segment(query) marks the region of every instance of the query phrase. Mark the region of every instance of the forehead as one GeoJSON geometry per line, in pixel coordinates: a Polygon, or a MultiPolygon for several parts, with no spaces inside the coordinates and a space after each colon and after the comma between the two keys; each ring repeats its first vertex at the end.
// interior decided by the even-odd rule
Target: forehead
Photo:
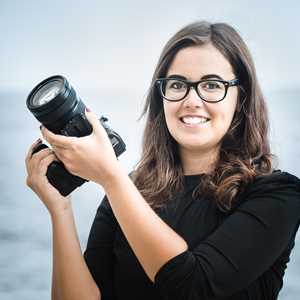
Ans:
{"type": "Polygon", "coordinates": [[[199,46],[193,46],[187,47],[178,51],[170,65],[166,75],[179,74],[185,77],[190,80],[199,80],[203,76],[207,74],[216,74],[220,76],[225,79],[229,80],[234,74],[232,67],[228,61],[219,50],[215,48],[212,44],[207,44],[199,46]]]}

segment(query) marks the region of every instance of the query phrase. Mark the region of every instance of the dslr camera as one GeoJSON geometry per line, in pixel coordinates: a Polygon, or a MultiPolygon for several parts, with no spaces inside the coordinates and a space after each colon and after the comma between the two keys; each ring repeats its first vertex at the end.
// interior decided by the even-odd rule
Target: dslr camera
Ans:
{"type": "MultiPolygon", "coordinates": [[[[44,80],[34,87],[28,96],[26,101],[27,107],[39,122],[49,130],[56,134],[60,134],[66,136],[70,136],[81,137],[89,135],[92,131],[92,127],[85,116],[85,110],[86,106],[77,94],[66,78],[60,75],[55,75],[44,80]]],[[[87,181],[87,180],[69,173],[64,166],[62,162],[53,161],[48,167],[46,175],[49,181],[63,196],[67,196],[74,190],[87,181]]],[[[115,153],[117,157],[125,151],[126,146],[121,137],[113,130],[108,125],[108,119],[102,115],[99,121],[106,131],[113,147],[115,153]]],[[[44,144],[40,144],[33,149],[33,154],[48,146],[44,144]]]]}

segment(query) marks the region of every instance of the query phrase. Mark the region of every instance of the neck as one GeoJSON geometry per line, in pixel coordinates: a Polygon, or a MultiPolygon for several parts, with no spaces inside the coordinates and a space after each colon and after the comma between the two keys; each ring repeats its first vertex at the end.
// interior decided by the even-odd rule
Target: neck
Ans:
{"type": "Polygon", "coordinates": [[[180,148],[180,155],[183,168],[183,171],[184,175],[191,175],[211,172],[214,168],[217,160],[219,151],[217,149],[206,151],[198,152],[200,151],[193,151],[189,149],[180,148]]]}

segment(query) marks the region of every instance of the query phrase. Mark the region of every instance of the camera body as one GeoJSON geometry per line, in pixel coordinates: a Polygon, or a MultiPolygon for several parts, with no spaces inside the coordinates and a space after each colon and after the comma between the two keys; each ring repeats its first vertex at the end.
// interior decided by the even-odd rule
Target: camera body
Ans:
{"type": "MultiPolygon", "coordinates": [[[[86,118],[85,113],[85,106],[82,100],[77,96],[75,91],[64,77],[60,75],[56,75],[45,79],[34,88],[29,95],[26,102],[28,108],[41,123],[48,129],[54,133],[69,136],[81,137],[89,135],[92,131],[92,127],[86,118]]],[[[66,170],[62,162],[53,161],[48,167],[46,175],[49,181],[63,196],[67,196],[78,187],[88,181],[72,174],[66,170]]],[[[125,151],[126,146],[121,137],[108,126],[106,117],[102,116],[99,121],[106,131],[110,140],[115,153],[117,157],[125,151]]],[[[44,144],[40,144],[33,149],[32,155],[48,146],[44,144]]]]}

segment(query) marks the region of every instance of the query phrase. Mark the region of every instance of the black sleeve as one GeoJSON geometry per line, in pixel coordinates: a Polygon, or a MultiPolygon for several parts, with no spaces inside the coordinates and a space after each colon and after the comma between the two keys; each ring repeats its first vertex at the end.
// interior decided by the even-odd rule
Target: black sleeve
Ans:
{"type": "Polygon", "coordinates": [[[102,300],[114,300],[113,283],[113,247],[115,232],[118,224],[113,213],[108,200],[105,195],[98,209],[92,225],[87,244],[87,247],[84,253],[84,258],[91,273],[100,290],[102,300]]]}
{"type": "Polygon", "coordinates": [[[290,240],[295,234],[299,226],[300,218],[300,180],[291,174],[279,172],[268,176],[259,176],[247,190],[243,201],[235,210],[212,234],[193,249],[189,249],[171,259],[160,268],[155,277],[155,285],[167,299],[183,299],[187,300],[198,299],[205,300],[214,297],[224,297],[229,296],[245,288],[267,270],[276,260],[288,245],[290,240]]]}

